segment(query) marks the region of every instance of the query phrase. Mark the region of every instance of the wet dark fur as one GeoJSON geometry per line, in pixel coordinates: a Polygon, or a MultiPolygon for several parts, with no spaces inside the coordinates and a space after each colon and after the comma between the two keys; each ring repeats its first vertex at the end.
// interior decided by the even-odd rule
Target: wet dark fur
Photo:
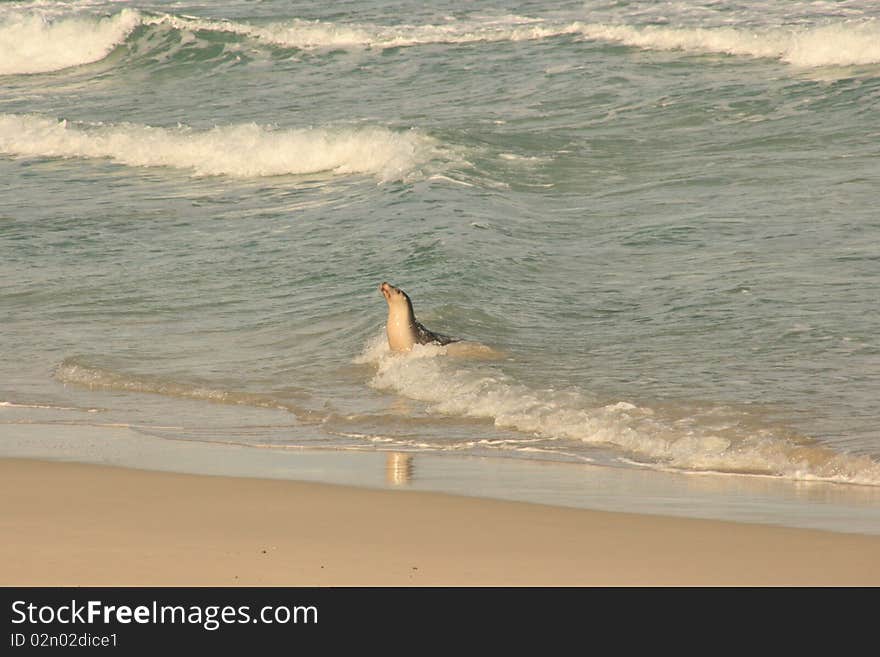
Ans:
{"type": "Polygon", "coordinates": [[[433,332],[428,329],[415,319],[415,315],[411,301],[408,295],[402,290],[400,290],[404,295],[407,301],[416,336],[416,342],[419,344],[433,344],[445,345],[460,341],[460,340],[441,334],[433,332]]]}

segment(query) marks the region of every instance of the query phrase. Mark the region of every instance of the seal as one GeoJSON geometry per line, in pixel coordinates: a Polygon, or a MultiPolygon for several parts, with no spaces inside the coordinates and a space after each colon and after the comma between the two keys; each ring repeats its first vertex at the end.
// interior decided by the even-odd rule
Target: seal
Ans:
{"type": "Polygon", "coordinates": [[[388,305],[388,316],[386,326],[389,347],[393,351],[410,351],[415,344],[431,344],[446,345],[460,340],[430,331],[416,320],[410,298],[403,290],[383,281],[378,290],[383,294],[388,305]]]}

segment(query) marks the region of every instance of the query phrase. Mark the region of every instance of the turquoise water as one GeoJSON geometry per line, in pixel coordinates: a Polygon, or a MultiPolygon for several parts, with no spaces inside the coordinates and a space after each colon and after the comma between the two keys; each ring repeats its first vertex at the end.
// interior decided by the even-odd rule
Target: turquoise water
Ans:
{"type": "Polygon", "coordinates": [[[691,472],[743,473],[792,480],[880,486],[880,348],[877,307],[880,284],[880,7],[871,2],[520,2],[501,9],[491,3],[11,2],[0,8],[0,422],[87,426],[124,425],[151,436],[249,445],[456,453],[691,472]],[[385,279],[410,292],[419,319],[431,329],[493,347],[501,358],[461,357],[432,346],[393,356],[384,344],[385,303],[376,286],[385,279]]]}

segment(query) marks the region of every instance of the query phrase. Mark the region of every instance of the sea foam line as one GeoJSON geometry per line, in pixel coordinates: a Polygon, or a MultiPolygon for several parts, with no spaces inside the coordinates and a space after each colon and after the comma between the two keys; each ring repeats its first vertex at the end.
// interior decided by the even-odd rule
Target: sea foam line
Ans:
{"type": "Polygon", "coordinates": [[[126,39],[142,23],[142,15],[138,10],[124,9],[117,14],[102,17],[80,14],[54,19],[43,12],[8,12],[0,16],[0,75],[44,73],[95,62],[104,58],[126,39]]]}
{"type": "Polygon", "coordinates": [[[100,409],[94,408],[86,408],[62,406],[48,404],[26,403],[22,403],[6,401],[0,401],[0,408],[33,409],[47,410],[64,411],[71,411],[92,413],[96,413],[100,412],[100,409]]]}
{"type": "Polygon", "coordinates": [[[262,23],[251,23],[126,9],[106,17],[78,11],[71,15],[51,13],[44,8],[27,11],[12,11],[0,18],[0,74],[29,74],[59,70],[102,60],[141,26],[163,26],[187,32],[228,32],[274,46],[311,50],[342,48],[369,48],[382,49],[437,44],[462,44],[531,41],[567,36],[617,43],[649,50],[681,51],[687,53],[714,53],[776,59],[801,67],[861,65],[880,63],[880,24],[871,19],[830,22],[822,25],[777,28],[641,26],[553,20],[522,16],[453,20],[443,24],[403,25],[352,24],[295,19],[262,23]]]}
{"type": "Polygon", "coordinates": [[[225,404],[249,406],[289,412],[296,416],[305,417],[309,414],[290,404],[265,394],[225,390],[202,385],[176,382],[155,376],[124,373],[93,366],[82,362],[75,358],[68,358],[57,366],[54,373],[54,379],[65,384],[72,384],[92,389],[153,394],[176,398],[225,404]]]}
{"type": "Polygon", "coordinates": [[[734,27],[695,27],[633,26],[622,24],[602,24],[579,21],[560,22],[521,16],[506,16],[495,19],[451,21],[445,24],[387,26],[364,24],[344,24],[296,19],[259,25],[167,15],[144,17],[144,23],[170,25],[178,29],[232,32],[278,46],[305,49],[360,47],[383,49],[444,43],[453,44],[530,41],[572,35],[587,39],[614,42],[643,49],[724,54],[776,59],[801,67],[856,65],[880,63],[880,26],[875,20],[843,21],[823,25],[786,28],[745,29],[734,27]]]}
{"type": "Polygon", "coordinates": [[[776,59],[800,67],[863,65],[880,63],[880,25],[875,21],[833,23],[821,26],[751,30],[729,27],[699,28],[679,28],[660,26],[633,27],[624,25],[583,25],[580,31],[587,38],[616,42],[642,49],[724,54],[776,59]]]}
{"type": "Polygon", "coordinates": [[[500,428],[512,429],[545,439],[544,448],[555,442],[567,452],[578,444],[613,448],[623,455],[650,466],[690,471],[773,475],[795,480],[880,485],[880,464],[869,457],[840,453],[821,445],[795,442],[767,427],[721,426],[714,422],[696,420],[688,426],[664,417],[650,408],[627,402],[599,405],[578,393],[531,388],[497,371],[464,366],[461,362],[445,357],[445,348],[417,345],[409,355],[391,353],[381,339],[375,339],[355,361],[374,364],[377,370],[369,384],[376,389],[390,391],[427,403],[430,411],[440,414],[490,419],[500,428]]]}
{"type": "Polygon", "coordinates": [[[414,130],[396,131],[381,127],[300,128],[280,129],[252,124],[226,126],[200,131],[185,126],[166,128],[135,124],[82,124],[32,115],[0,115],[0,152],[17,156],[75,158],[102,158],[130,166],[187,168],[197,175],[225,175],[237,177],[255,177],[328,172],[335,174],[372,174],[383,180],[402,179],[417,166],[435,155],[435,140],[414,130]]]}

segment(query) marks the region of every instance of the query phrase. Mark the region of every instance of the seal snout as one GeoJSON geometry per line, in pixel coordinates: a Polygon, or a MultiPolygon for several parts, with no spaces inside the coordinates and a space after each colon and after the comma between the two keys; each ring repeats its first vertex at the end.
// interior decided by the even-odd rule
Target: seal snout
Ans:
{"type": "Polygon", "coordinates": [[[380,291],[389,303],[392,299],[396,299],[401,296],[405,296],[404,292],[395,286],[387,282],[383,282],[379,287],[380,291]]]}

